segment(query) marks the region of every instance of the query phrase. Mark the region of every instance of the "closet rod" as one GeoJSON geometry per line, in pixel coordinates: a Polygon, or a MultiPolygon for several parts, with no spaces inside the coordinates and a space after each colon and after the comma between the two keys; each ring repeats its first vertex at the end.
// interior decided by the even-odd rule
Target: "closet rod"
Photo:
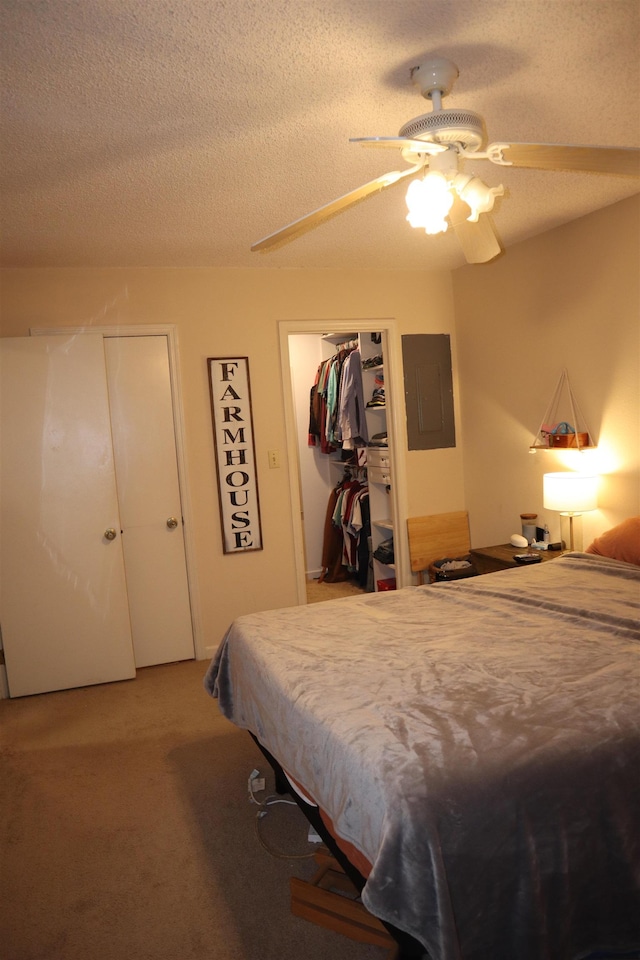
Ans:
{"type": "Polygon", "coordinates": [[[352,339],[335,345],[336,352],[340,352],[342,350],[348,350],[350,351],[356,349],[358,346],[358,339],[352,339]]]}

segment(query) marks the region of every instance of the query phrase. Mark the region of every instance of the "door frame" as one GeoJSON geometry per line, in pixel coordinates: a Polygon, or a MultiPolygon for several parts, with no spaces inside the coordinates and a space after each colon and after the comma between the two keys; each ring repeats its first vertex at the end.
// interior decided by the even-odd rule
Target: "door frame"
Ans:
{"type": "Polygon", "coordinates": [[[166,336],[167,340],[174,427],[175,432],[177,468],[183,519],[186,570],[190,601],[195,658],[199,660],[209,658],[204,648],[199,601],[197,589],[195,541],[193,531],[191,498],[185,449],[185,422],[182,395],[177,327],[172,324],[128,324],[124,325],[95,325],[79,327],[31,327],[29,331],[31,336],[53,335],[100,334],[105,338],[140,336],[166,336]]]}
{"type": "Polygon", "coordinates": [[[305,320],[282,320],[278,322],[282,385],[285,411],[285,427],[290,490],[292,506],[292,523],[298,604],[307,604],[304,531],[297,427],[293,385],[290,366],[289,337],[293,335],[310,334],[383,332],[385,347],[385,376],[387,423],[391,426],[390,449],[393,465],[394,482],[390,491],[396,527],[394,531],[394,548],[397,586],[401,587],[410,583],[410,567],[406,529],[407,506],[405,457],[401,453],[399,441],[403,428],[400,418],[402,388],[402,364],[401,341],[394,318],[365,318],[305,320]]]}

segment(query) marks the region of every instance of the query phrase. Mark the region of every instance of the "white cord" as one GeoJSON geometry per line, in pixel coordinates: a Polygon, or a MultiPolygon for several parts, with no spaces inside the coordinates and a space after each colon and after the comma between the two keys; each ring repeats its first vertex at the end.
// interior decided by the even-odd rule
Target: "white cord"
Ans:
{"type": "Polygon", "coordinates": [[[255,804],[263,809],[262,816],[266,815],[267,810],[264,808],[277,803],[292,805],[296,805],[295,801],[281,798],[279,796],[275,795],[270,796],[261,801],[255,795],[253,785],[255,778],[249,778],[248,783],[249,798],[250,802],[255,804]]]}
{"type": "Polygon", "coordinates": [[[254,780],[258,778],[258,771],[254,770],[248,780],[249,801],[259,807],[256,817],[255,824],[256,835],[260,843],[269,854],[280,859],[306,859],[314,857],[314,853],[311,853],[299,855],[289,854],[277,850],[267,844],[261,835],[259,823],[268,813],[269,807],[279,804],[298,806],[296,801],[282,798],[277,795],[271,795],[260,801],[255,795],[253,786],[254,780]]]}

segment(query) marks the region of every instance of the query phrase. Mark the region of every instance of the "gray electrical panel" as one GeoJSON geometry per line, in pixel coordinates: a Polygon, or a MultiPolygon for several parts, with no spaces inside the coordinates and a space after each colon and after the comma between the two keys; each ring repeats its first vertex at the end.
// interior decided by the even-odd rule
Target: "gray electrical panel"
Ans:
{"type": "Polygon", "coordinates": [[[402,335],[405,399],[409,450],[419,450],[456,447],[450,336],[442,334],[402,335]]]}

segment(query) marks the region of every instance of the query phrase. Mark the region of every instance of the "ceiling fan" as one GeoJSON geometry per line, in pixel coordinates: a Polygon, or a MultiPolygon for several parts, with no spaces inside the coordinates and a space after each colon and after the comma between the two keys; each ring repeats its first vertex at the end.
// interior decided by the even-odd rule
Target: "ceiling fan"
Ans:
{"type": "Polygon", "coordinates": [[[399,148],[403,159],[411,165],[406,170],[389,172],[349,192],[254,243],[251,251],[264,251],[289,241],[363,199],[406,178],[412,178],[407,192],[408,220],[412,226],[424,228],[430,234],[444,232],[450,224],[469,264],[490,261],[502,251],[489,215],[496,198],[504,193],[503,185],[488,188],[479,177],[460,171],[460,159],[487,160],[497,165],[560,171],[578,171],[609,175],[640,176],[640,150],[636,148],[498,142],[490,143],[483,151],[484,123],[481,116],[467,109],[442,109],[442,98],[448,94],[459,74],[457,66],[446,58],[432,58],[411,70],[411,79],[424,97],[432,101],[432,111],[408,121],[395,137],[363,137],[350,140],[366,146],[399,148]]]}

